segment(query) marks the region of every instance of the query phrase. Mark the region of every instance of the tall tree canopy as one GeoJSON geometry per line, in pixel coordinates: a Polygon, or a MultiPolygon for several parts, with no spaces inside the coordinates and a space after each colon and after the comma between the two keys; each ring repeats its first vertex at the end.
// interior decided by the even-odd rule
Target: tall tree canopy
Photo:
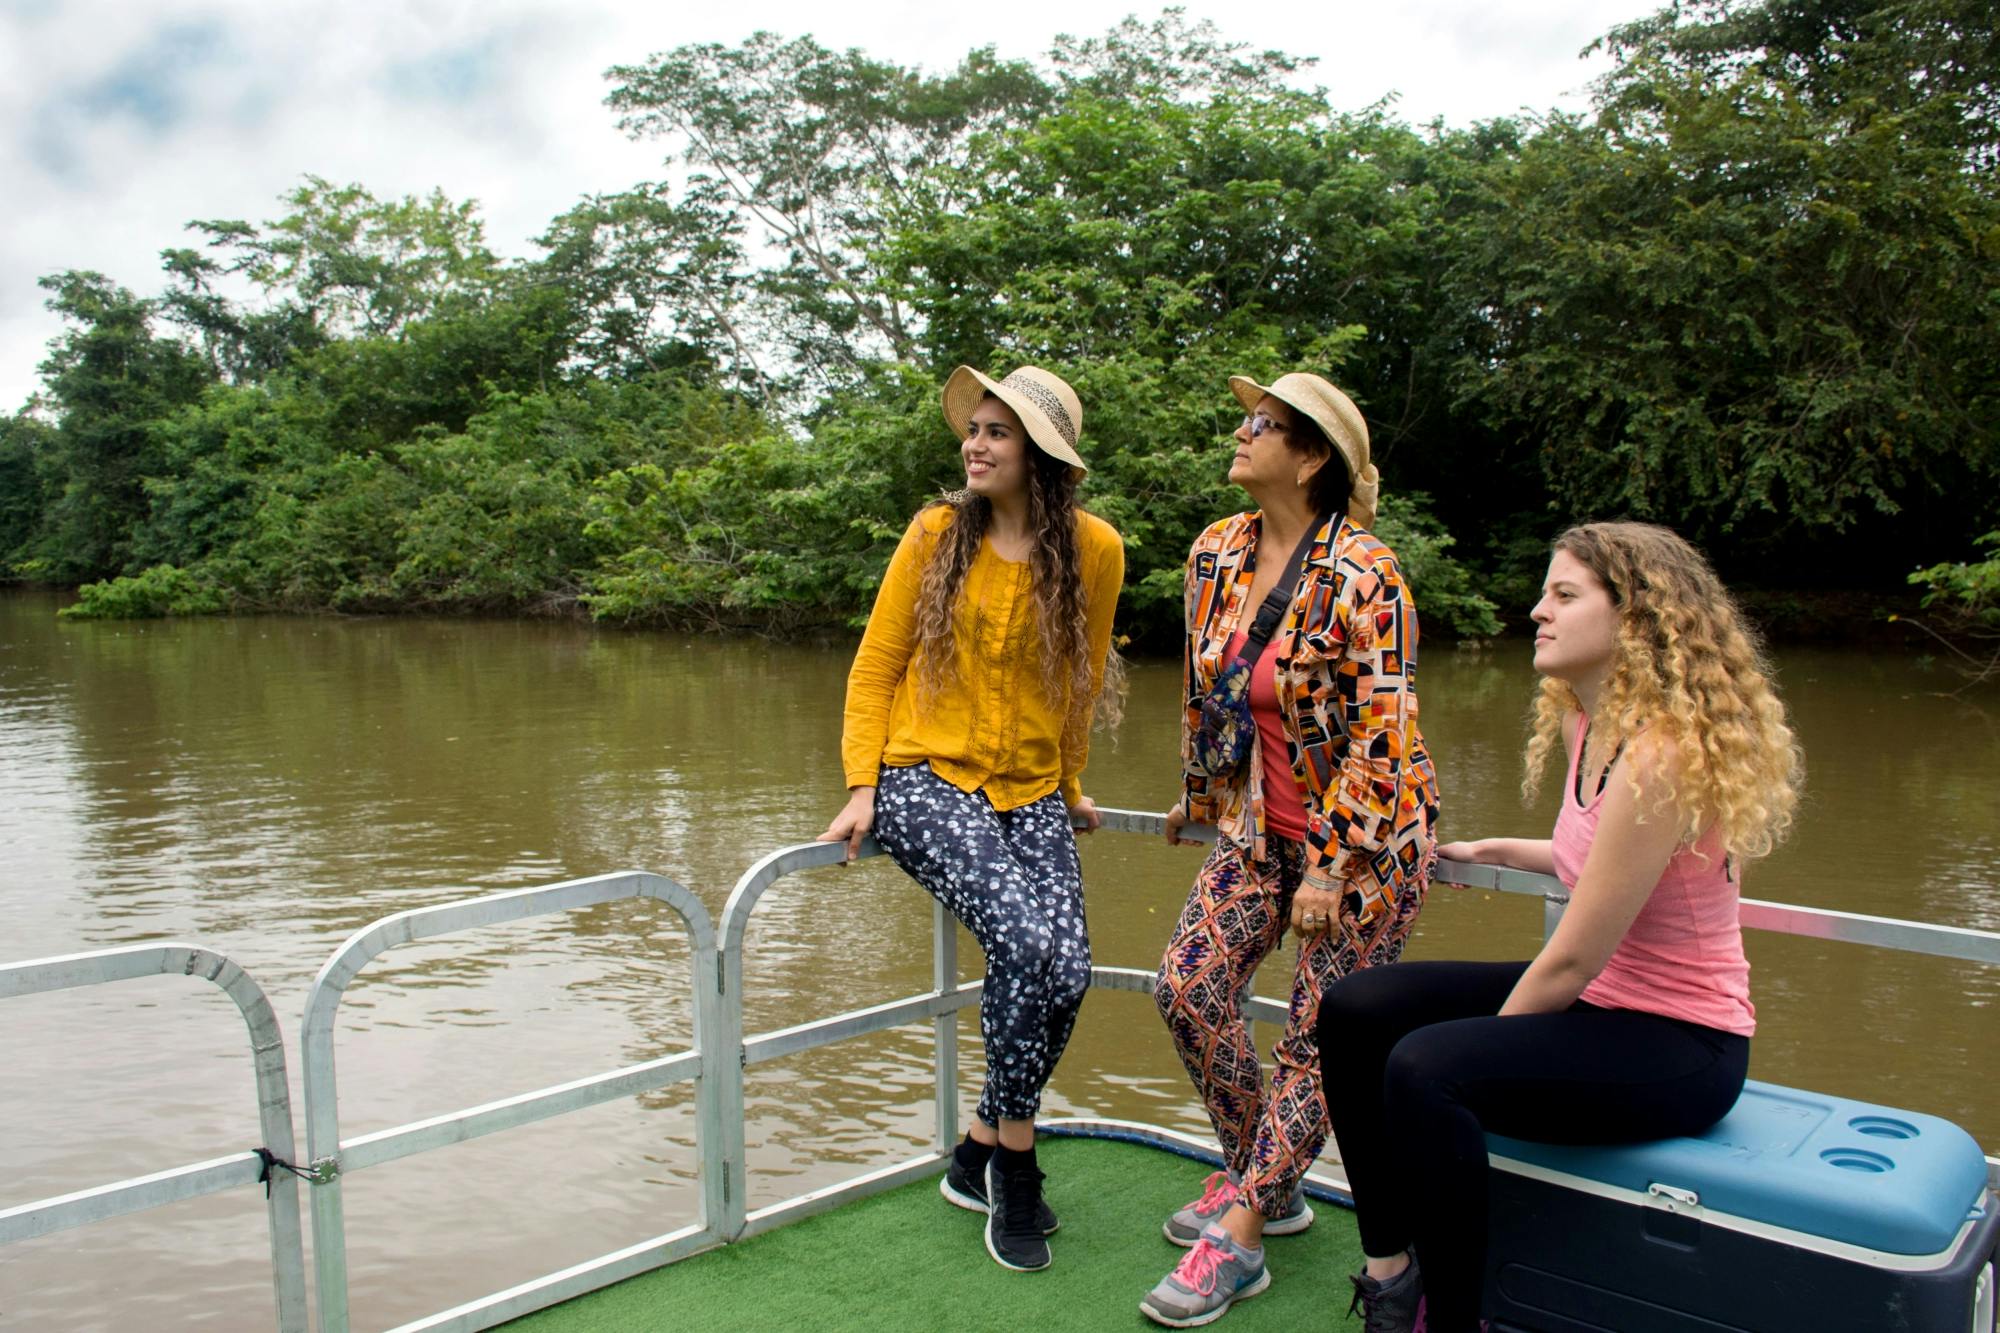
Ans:
{"type": "Polygon", "coordinates": [[[582,610],[616,620],[796,626],[860,616],[908,512],[956,475],[934,393],[953,365],[1046,364],[1075,382],[1086,403],[1087,503],[1121,526],[1130,547],[1126,629],[1142,639],[1171,632],[1187,540],[1241,498],[1225,484],[1230,374],[1315,368],[1348,388],[1367,416],[1385,484],[1382,530],[1408,561],[1428,628],[1485,634],[1534,578],[1550,532],[1570,519],[1632,515],[1664,520],[1706,544],[1738,578],[1899,581],[1905,570],[1838,558],[1860,536],[1909,552],[1909,564],[1957,559],[1996,522],[1993,364],[2000,364],[2000,237],[1993,12],[1962,0],[1688,0],[1603,38],[1613,63],[1588,114],[1412,128],[1381,107],[1338,113],[1294,57],[1231,43],[1175,9],[1015,62],[984,48],[935,74],[777,34],[685,47],[610,71],[609,103],[624,131],[661,147],[662,179],[582,200],[549,223],[534,260],[504,262],[487,247],[475,204],[434,195],[393,200],[309,176],[272,222],[195,222],[201,243],[164,251],[165,291],[144,299],[92,273],[48,280],[66,322],[35,404],[0,426],[0,562],[17,577],[129,577],[86,595],[83,612],[238,606],[582,610]]]}

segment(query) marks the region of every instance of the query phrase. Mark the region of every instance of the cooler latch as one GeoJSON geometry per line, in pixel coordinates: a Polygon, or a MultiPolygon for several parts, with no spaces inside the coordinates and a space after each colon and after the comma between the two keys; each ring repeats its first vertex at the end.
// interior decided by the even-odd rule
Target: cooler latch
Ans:
{"type": "Polygon", "coordinates": [[[1650,1183],[1647,1188],[1650,1203],[1669,1212],[1696,1211],[1700,1206],[1699,1195],[1694,1191],[1659,1183],[1650,1183]]]}

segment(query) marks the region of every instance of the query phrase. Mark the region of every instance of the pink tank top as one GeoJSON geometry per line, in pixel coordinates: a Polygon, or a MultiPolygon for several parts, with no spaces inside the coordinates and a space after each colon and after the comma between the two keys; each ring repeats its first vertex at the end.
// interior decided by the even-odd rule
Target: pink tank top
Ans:
{"type": "MultiPolygon", "coordinates": [[[[1304,840],[1307,830],[1307,816],[1301,791],[1291,763],[1289,743],[1278,698],[1275,665],[1280,645],[1276,641],[1268,645],[1252,668],[1249,697],[1252,716],[1257,726],[1262,766],[1262,790],[1266,833],[1294,840],[1304,840]]],[[[1239,632],[1228,642],[1224,661],[1234,660],[1247,638],[1247,633],[1239,632]]]]}
{"type": "MultiPolygon", "coordinates": [[[[1579,998],[1593,1005],[1655,1013],[1747,1037],[1754,1033],[1755,1021],[1739,920],[1739,887],[1729,873],[1718,834],[1712,830],[1694,846],[1678,849],[1602,972],[1584,990],[1579,998]]],[[[1554,868],[1559,879],[1573,894],[1596,832],[1603,796],[1601,790],[1579,803],[1576,787],[1588,726],[1577,728],[1552,841],[1554,868]]]]}

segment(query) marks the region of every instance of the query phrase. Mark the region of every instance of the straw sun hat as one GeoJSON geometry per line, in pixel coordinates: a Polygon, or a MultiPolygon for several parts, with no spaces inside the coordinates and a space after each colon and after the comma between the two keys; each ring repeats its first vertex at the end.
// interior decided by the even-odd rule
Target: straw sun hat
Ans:
{"type": "Polygon", "coordinates": [[[1349,397],[1323,377],[1299,371],[1281,376],[1268,387],[1246,376],[1232,376],[1229,381],[1232,392],[1249,413],[1265,395],[1276,399],[1311,419],[1345,458],[1352,483],[1348,504],[1348,515],[1362,528],[1373,524],[1379,496],[1379,473],[1370,460],[1369,437],[1364,417],[1349,397]]]}
{"type": "Polygon", "coordinates": [[[1034,366],[1021,366],[999,382],[968,366],[959,366],[950,376],[941,392],[944,416],[961,439],[968,435],[971,413],[989,392],[1018,414],[1033,443],[1045,453],[1069,464],[1078,478],[1088,470],[1076,448],[1083,420],[1080,400],[1068,384],[1058,376],[1034,366]]]}

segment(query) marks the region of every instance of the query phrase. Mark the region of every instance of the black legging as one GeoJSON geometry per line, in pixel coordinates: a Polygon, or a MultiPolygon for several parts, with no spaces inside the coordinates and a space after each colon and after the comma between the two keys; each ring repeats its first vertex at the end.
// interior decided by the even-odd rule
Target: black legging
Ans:
{"type": "Polygon", "coordinates": [[[1655,1015],[1576,1003],[1563,1013],[1496,1017],[1527,963],[1407,962],[1355,972],[1332,985],[1324,995],[1317,1025],[1325,1092],[1334,1132],[1355,1200],[1364,1253],[1387,1258],[1414,1244],[1420,1257],[1431,1333],[1457,1333],[1478,1328],[1487,1228],[1486,1131],[1528,1140],[1571,1143],[1629,1142],[1698,1133],[1726,1114],[1741,1091],[1747,1069],[1749,1038],[1655,1015]]]}

